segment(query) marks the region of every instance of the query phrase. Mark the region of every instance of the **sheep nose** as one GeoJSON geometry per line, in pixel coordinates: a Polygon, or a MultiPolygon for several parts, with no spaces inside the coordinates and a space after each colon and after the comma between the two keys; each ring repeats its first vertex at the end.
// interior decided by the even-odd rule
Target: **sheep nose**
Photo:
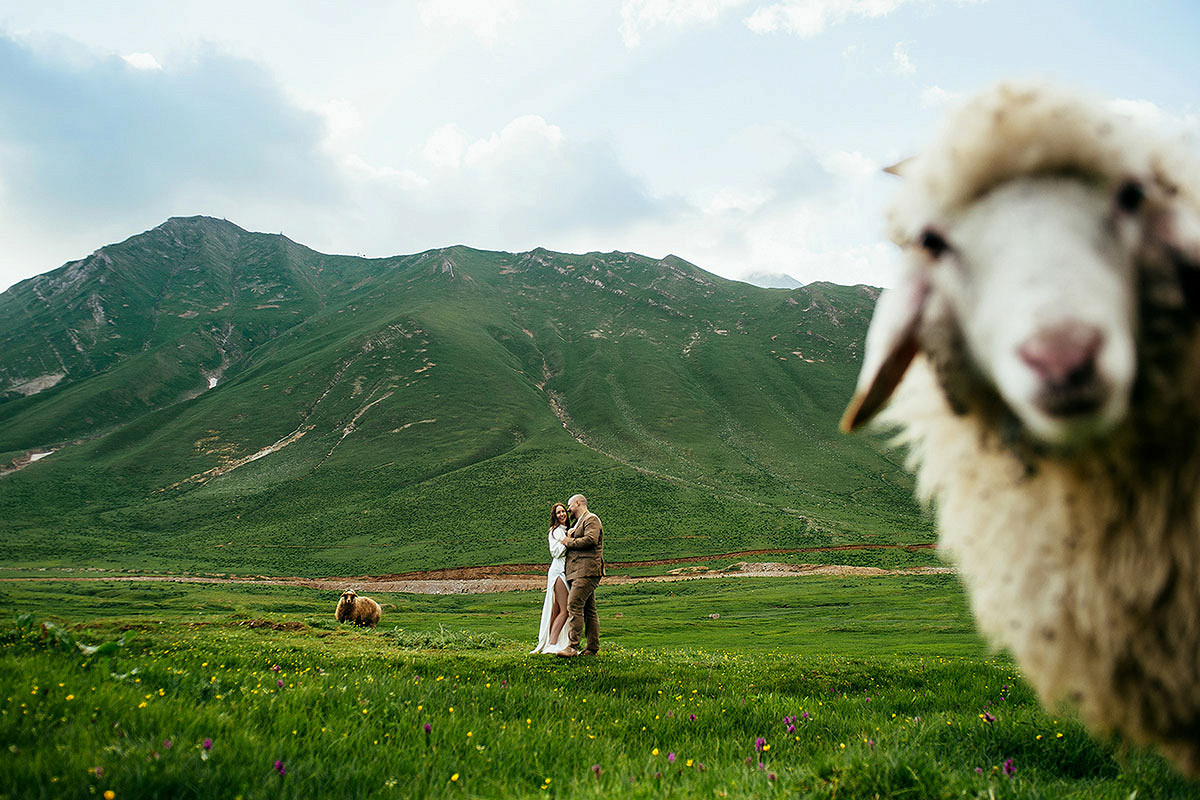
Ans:
{"type": "Polygon", "coordinates": [[[1107,389],[1097,370],[1097,357],[1104,343],[1104,334],[1097,327],[1080,323],[1067,323],[1043,329],[1022,344],[1018,349],[1019,356],[1040,378],[1042,387],[1038,397],[1038,404],[1048,413],[1056,417],[1095,412],[1107,397],[1107,389]]]}
{"type": "Polygon", "coordinates": [[[1103,343],[1103,333],[1093,326],[1076,323],[1067,323],[1040,331],[1019,347],[1019,353],[1023,361],[1033,369],[1045,383],[1053,385],[1070,384],[1086,380],[1094,373],[1096,357],[1103,343]]]}

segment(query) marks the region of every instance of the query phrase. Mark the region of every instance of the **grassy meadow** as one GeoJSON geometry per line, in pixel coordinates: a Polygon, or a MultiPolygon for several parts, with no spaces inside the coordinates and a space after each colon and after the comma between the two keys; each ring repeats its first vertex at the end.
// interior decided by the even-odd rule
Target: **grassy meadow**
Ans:
{"type": "Polygon", "coordinates": [[[1091,738],[1069,712],[1044,712],[1008,658],[990,653],[974,632],[961,589],[952,576],[873,578],[728,579],[600,587],[602,653],[595,659],[530,656],[541,593],[441,596],[378,594],[386,612],[375,632],[339,626],[332,621],[333,593],[281,587],[19,580],[0,583],[0,600],[17,614],[0,624],[0,798],[73,797],[635,797],[1181,798],[1197,796],[1200,788],[1181,779],[1154,753],[1091,738]]]}

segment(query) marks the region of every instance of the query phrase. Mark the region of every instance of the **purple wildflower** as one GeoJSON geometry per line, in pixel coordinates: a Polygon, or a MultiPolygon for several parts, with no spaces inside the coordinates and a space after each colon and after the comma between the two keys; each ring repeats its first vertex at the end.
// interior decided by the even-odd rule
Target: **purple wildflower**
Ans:
{"type": "Polygon", "coordinates": [[[867,743],[869,748],[869,749],[873,750],[875,746],[875,743],[873,739],[868,739],[867,743]]]}
{"type": "Polygon", "coordinates": [[[768,775],[768,779],[773,782],[777,780],[777,776],[774,772],[770,772],[768,775]]]}
{"type": "Polygon", "coordinates": [[[284,682],[280,679],[278,680],[277,681],[277,687],[282,688],[284,684],[284,682]]]}
{"type": "Polygon", "coordinates": [[[271,668],[271,670],[275,672],[280,672],[281,668],[278,664],[274,664],[271,668]]]}
{"type": "Polygon", "coordinates": [[[761,753],[766,743],[765,737],[757,737],[755,741],[755,750],[761,753]]]}
{"type": "Polygon", "coordinates": [[[426,724],[425,722],[424,729],[426,734],[430,734],[432,728],[431,724],[427,722],[426,724]]]}
{"type": "Polygon", "coordinates": [[[674,763],[676,759],[676,755],[674,752],[670,752],[667,757],[669,763],[673,764],[674,763]]]}
{"type": "Polygon", "coordinates": [[[695,721],[696,719],[696,715],[694,714],[689,714],[689,721],[695,721]]]}
{"type": "Polygon", "coordinates": [[[995,717],[986,711],[981,715],[983,720],[987,723],[991,723],[995,722],[995,717]]]}
{"type": "Polygon", "coordinates": [[[599,778],[603,771],[601,765],[597,764],[594,764],[591,769],[594,775],[599,778]]]}
{"type": "Polygon", "coordinates": [[[169,739],[164,739],[162,745],[164,749],[171,749],[173,745],[172,741],[169,739]]]}
{"type": "Polygon", "coordinates": [[[1012,759],[1010,758],[1004,762],[1003,767],[1003,772],[1010,777],[1016,774],[1016,769],[1012,759]]]}
{"type": "Polygon", "coordinates": [[[787,727],[787,733],[792,734],[795,730],[795,726],[791,724],[790,723],[787,727]]]}
{"type": "Polygon", "coordinates": [[[804,719],[808,719],[810,715],[807,711],[802,711],[801,718],[804,719]]]}
{"type": "Polygon", "coordinates": [[[284,776],[286,773],[286,769],[284,763],[280,760],[275,760],[274,767],[280,776],[284,776]]]}
{"type": "Polygon", "coordinates": [[[207,738],[202,741],[202,746],[204,750],[211,750],[213,745],[211,738],[207,738]]]}

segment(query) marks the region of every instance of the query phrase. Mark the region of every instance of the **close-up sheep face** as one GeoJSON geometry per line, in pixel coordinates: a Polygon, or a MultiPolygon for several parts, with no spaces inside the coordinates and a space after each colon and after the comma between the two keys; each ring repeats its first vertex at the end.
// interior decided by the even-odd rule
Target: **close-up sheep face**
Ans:
{"type": "MultiPolygon", "coordinates": [[[[933,348],[944,368],[960,357],[991,386],[1031,436],[1049,445],[1070,445],[1108,432],[1125,417],[1136,370],[1136,263],[1147,217],[1141,184],[1131,180],[1116,189],[1068,176],[1020,178],[1001,185],[951,218],[930,223],[907,248],[912,280],[925,300],[881,321],[893,342],[917,322],[908,315],[919,315],[925,337],[935,343],[938,338],[962,339],[964,353],[933,348]]],[[[953,400],[968,404],[973,399],[961,391],[953,400]]],[[[948,382],[947,391],[957,392],[956,383],[948,382]]]]}
{"type": "MultiPolygon", "coordinates": [[[[1183,210],[1149,163],[1122,164],[1112,155],[1122,149],[1117,136],[1083,124],[1095,153],[1045,153],[1045,142],[1023,149],[1021,140],[1034,138],[1028,131],[1015,132],[1016,146],[1000,153],[1007,120],[989,107],[968,112],[983,120],[976,151],[964,154],[951,143],[891,169],[906,182],[892,211],[893,236],[904,252],[900,282],[882,294],[870,327],[858,389],[842,423],[850,431],[869,420],[888,401],[917,353],[925,354],[953,411],[978,417],[987,427],[1040,449],[1070,450],[1108,436],[1128,418],[1148,323],[1142,315],[1172,315],[1188,303],[1180,271],[1194,271],[1195,258],[1184,240],[1192,238],[1194,210],[1183,210]],[[1021,158],[1043,159],[1030,165],[1009,163],[1021,158]]],[[[1023,98],[1002,98],[1020,105],[1023,98]]]]}

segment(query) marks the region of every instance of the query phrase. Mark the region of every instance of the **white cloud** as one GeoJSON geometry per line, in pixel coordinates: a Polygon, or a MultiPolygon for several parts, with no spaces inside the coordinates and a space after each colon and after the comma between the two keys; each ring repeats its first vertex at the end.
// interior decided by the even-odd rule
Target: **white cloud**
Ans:
{"type": "Polygon", "coordinates": [[[436,167],[449,168],[458,168],[461,164],[469,143],[469,139],[466,133],[455,124],[447,124],[434,131],[428,138],[423,146],[422,153],[425,160],[436,167]]]}
{"type": "MultiPolygon", "coordinates": [[[[768,33],[785,32],[804,38],[811,38],[819,35],[829,28],[846,22],[852,19],[874,19],[887,16],[903,6],[917,3],[925,5],[938,0],[783,0],[773,4],[759,7],[746,20],[746,25],[755,33],[768,33]]],[[[959,6],[986,0],[952,0],[959,6]]]]}
{"type": "Polygon", "coordinates": [[[829,27],[845,22],[852,17],[863,18],[876,18],[886,16],[912,0],[786,0],[782,2],[757,8],[745,22],[753,32],[762,33],[786,32],[805,38],[816,37],[829,27]]]}
{"type": "Polygon", "coordinates": [[[340,160],[352,184],[360,185],[384,182],[398,187],[404,191],[425,191],[431,186],[432,181],[410,169],[399,169],[374,165],[355,155],[347,155],[340,160]]]}
{"type": "Polygon", "coordinates": [[[122,59],[133,68],[141,70],[163,70],[162,66],[152,54],[148,53],[133,53],[122,56],[122,59]]]}
{"type": "Polygon", "coordinates": [[[875,160],[859,152],[814,148],[795,141],[788,174],[806,177],[799,187],[792,177],[767,188],[754,182],[717,187],[696,198],[668,218],[632,226],[622,248],[652,255],[673,253],[717,274],[734,277],[757,271],[789,274],[804,282],[824,280],[846,284],[863,283],[886,285],[892,281],[897,261],[895,249],[883,236],[884,207],[893,187],[875,160]]]}
{"type": "Polygon", "coordinates": [[[422,23],[428,27],[459,27],[466,28],[482,41],[493,42],[499,38],[501,29],[515,21],[521,12],[517,0],[421,0],[418,9],[422,23]]]}
{"type": "Polygon", "coordinates": [[[837,150],[818,157],[818,161],[825,170],[837,180],[859,183],[867,180],[881,171],[882,167],[879,163],[859,152],[852,152],[837,150]]]}
{"type": "MultiPolygon", "coordinates": [[[[416,163],[407,168],[380,167],[358,159],[346,162],[352,200],[353,231],[342,225],[337,237],[355,236],[353,248],[380,248],[379,253],[409,252],[460,241],[484,249],[527,250],[539,246],[563,248],[571,236],[589,242],[589,250],[636,220],[662,220],[672,203],[651,196],[641,181],[630,174],[605,141],[574,140],[560,127],[535,114],[515,118],[496,131],[478,137],[452,122],[436,128],[415,151],[416,163]]],[[[312,246],[329,246],[323,242],[307,241],[312,246]]]]}
{"type": "Polygon", "coordinates": [[[547,150],[556,150],[563,142],[563,133],[559,127],[549,124],[541,116],[527,115],[515,119],[509,123],[498,133],[494,133],[488,138],[474,142],[466,150],[463,160],[467,166],[487,166],[489,162],[506,161],[525,156],[535,156],[547,150]]]}
{"type": "Polygon", "coordinates": [[[1132,120],[1137,124],[1155,131],[1157,135],[1181,138],[1189,141],[1193,144],[1200,142],[1200,113],[1173,113],[1148,100],[1120,98],[1109,101],[1109,106],[1116,112],[1132,120]]]}
{"type": "Polygon", "coordinates": [[[915,74],[917,70],[916,66],[912,62],[907,50],[908,46],[912,42],[899,42],[894,46],[893,53],[893,68],[896,73],[902,75],[910,76],[915,74]]]}
{"type": "MultiPolygon", "coordinates": [[[[335,163],[322,151],[322,117],[298,107],[261,67],[208,49],[146,80],[129,68],[129,57],[98,57],[65,66],[54,51],[35,50],[0,35],[0,65],[8,80],[0,81],[0,172],[8,200],[19,196],[26,211],[60,217],[66,225],[106,219],[118,208],[128,213],[170,207],[198,186],[204,193],[219,187],[232,199],[251,187],[265,198],[317,198],[324,204],[337,192],[338,177],[335,163]]],[[[143,58],[137,70],[153,68],[143,58]]]]}
{"type": "Polygon", "coordinates": [[[718,190],[702,202],[702,210],[705,215],[721,215],[729,212],[752,213],[763,207],[771,199],[772,194],[764,190],[749,190],[733,188],[723,188],[718,190]]]}
{"type": "Polygon", "coordinates": [[[629,47],[639,45],[643,34],[655,28],[666,27],[677,28],[696,23],[712,22],[726,10],[744,4],[748,0],[623,0],[621,8],[621,32],[624,43],[629,47]]]}
{"type": "Polygon", "coordinates": [[[944,108],[955,103],[966,96],[960,92],[952,92],[936,85],[924,87],[920,96],[920,104],[922,108],[935,110],[944,108]]]}
{"type": "Polygon", "coordinates": [[[335,99],[313,104],[301,103],[302,107],[315,112],[324,119],[328,138],[332,140],[341,140],[352,136],[360,132],[363,127],[362,115],[358,109],[348,101],[340,99],[335,99]]]}

